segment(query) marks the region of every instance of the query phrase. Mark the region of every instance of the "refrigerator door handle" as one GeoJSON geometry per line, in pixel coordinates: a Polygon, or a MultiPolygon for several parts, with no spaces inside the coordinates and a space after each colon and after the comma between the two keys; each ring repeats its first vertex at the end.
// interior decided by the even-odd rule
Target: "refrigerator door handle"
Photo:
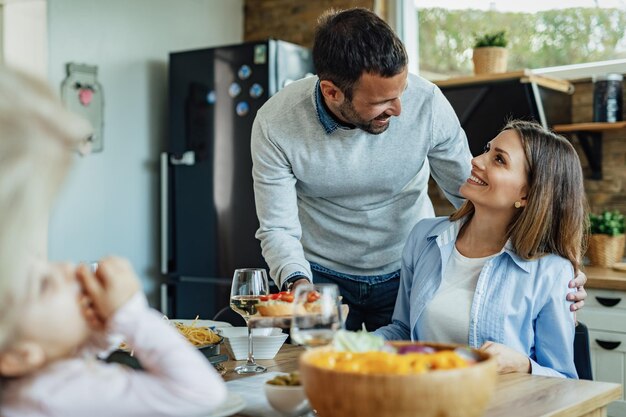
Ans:
{"type": "Polygon", "coordinates": [[[169,178],[169,162],[168,153],[164,152],[161,155],[161,231],[161,271],[164,275],[168,273],[168,262],[169,258],[168,249],[168,200],[169,186],[168,182],[169,178]]]}
{"type": "Polygon", "coordinates": [[[187,151],[183,153],[181,157],[177,157],[173,155],[170,158],[172,165],[180,165],[193,166],[195,163],[195,152],[193,151],[187,151]]]}

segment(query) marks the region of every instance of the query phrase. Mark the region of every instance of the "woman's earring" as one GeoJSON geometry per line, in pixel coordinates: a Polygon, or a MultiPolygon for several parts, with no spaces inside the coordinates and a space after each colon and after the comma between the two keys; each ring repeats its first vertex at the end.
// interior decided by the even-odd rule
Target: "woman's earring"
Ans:
{"type": "Polygon", "coordinates": [[[517,210],[518,209],[521,207],[521,203],[520,201],[516,201],[514,204],[514,206],[517,210]]]}

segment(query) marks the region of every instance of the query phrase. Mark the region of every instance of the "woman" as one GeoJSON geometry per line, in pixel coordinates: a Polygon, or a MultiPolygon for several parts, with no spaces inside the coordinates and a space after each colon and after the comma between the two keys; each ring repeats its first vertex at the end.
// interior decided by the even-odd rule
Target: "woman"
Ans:
{"type": "Polygon", "coordinates": [[[567,140],[531,122],[512,121],[487,146],[484,154],[473,158],[471,175],[459,190],[468,201],[449,217],[423,220],[413,228],[403,252],[400,287],[392,323],[376,332],[388,339],[410,339],[468,344],[494,354],[498,360],[500,372],[522,372],[554,376],[577,377],[572,355],[575,319],[565,298],[569,283],[580,266],[586,217],[586,204],[580,163],[576,152],[567,140]]]}

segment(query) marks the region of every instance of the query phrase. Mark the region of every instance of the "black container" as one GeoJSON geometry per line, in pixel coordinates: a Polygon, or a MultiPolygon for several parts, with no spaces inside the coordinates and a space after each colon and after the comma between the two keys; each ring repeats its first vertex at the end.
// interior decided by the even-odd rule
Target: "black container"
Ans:
{"type": "Polygon", "coordinates": [[[622,111],[623,107],[622,94],[622,86],[623,76],[620,74],[605,74],[607,75],[594,76],[593,80],[594,84],[593,117],[593,122],[616,122],[622,120],[622,111]]]}

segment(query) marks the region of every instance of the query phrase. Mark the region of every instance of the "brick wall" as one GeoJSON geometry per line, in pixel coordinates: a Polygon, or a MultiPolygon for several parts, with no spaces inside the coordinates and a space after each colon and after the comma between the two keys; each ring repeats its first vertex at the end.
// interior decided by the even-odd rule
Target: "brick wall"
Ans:
{"type": "MultiPolygon", "coordinates": [[[[585,180],[585,187],[591,210],[596,213],[607,209],[611,210],[616,209],[626,214],[626,129],[610,131],[605,131],[602,136],[603,157],[602,162],[603,180],[585,180]]],[[[572,101],[572,113],[573,123],[580,123],[592,121],[593,109],[593,84],[589,79],[573,83],[576,89],[572,101]]],[[[584,171],[589,174],[588,161],[577,140],[573,139],[574,144],[578,151],[584,171]]],[[[623,92],[626,99],[626,85],[623,85],[623,92]]],[[[623,120],[626,120],[626,109],[625,107],[623,120]]]]}
{"type": "Polygon", "coordinates": [[[344,9],[355,7],[364,7],[375,11],[376,0],[249,0],[245,0],[245,9],[244,40],[249,41],[271,38],[283,40],[309,47],[312,47],[315,26],[318,18],[323,12],[331,8],[344,9]]]}

